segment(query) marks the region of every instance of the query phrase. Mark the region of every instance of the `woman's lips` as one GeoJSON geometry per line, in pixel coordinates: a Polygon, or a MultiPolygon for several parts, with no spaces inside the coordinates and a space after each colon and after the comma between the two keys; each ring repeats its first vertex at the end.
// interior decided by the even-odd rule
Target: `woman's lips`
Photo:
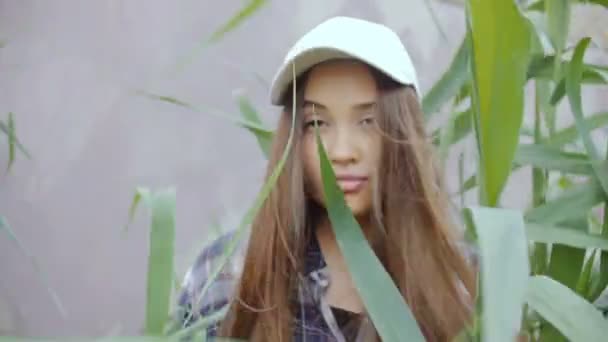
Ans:
{"type": "Polygon", "coordinates": [[[336,178],[338,184],[341,189],[345,194],[354,193],[360,191],[364,186],[368,179],[367,177],[350,175],[338,175],[336,178]]]}

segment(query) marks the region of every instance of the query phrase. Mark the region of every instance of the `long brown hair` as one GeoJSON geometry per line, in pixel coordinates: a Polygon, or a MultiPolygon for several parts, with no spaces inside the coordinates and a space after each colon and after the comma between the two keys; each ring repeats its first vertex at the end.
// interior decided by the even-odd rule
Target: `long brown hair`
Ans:
{"type": "MultiPolygon", "coordinates": [[[[378,113],[378,125],[383,135],[382,157],[374,195],[374,215],[380,240],[375,251],[407,302],[425,335],[429,341],[443,341],[451,339],[463,328],[470,317],[475,284],[472,270],[456,244],[457,238],[449,217],[448,202],[443,186],[441,174],[434,160],[432,145],[426,135],[423,117],[418,97],[413,88],[400,85],[370,67],[376,78],[379,90],[378,113]]],[[[303,130],[300,112],[307,73],[297,79],[298,92],[295,99],[286,94],[268,165],[267,177],[278,163],[288,140],[294,105],[296,111],[293,147],[277,183],[252,224],[245,260],[235,298],[220,329],[220,336],[244,338],[254,341],[292,341],[292,324],[295,310],[298,279],[302,276],[306,241],[314,229],[312,207],[306,195],[300,153],[303,130]]]]}

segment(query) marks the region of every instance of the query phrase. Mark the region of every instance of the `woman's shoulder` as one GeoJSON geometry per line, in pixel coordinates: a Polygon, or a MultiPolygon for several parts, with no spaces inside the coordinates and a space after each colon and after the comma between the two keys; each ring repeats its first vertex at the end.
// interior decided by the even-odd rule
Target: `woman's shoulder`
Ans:
{"type": "Polygon", "coordinates": [[[221,310],[230,303],[242,265],[244,256],[244,241],[234,244],[237,234],[236,230],[224,233],[201,249],[194,261],[185,274],[178,300],[178,318],[185,327],[202,316],[208,316],[221,310]],[[234,246],[233,253],[228,252],[234,246]]]}

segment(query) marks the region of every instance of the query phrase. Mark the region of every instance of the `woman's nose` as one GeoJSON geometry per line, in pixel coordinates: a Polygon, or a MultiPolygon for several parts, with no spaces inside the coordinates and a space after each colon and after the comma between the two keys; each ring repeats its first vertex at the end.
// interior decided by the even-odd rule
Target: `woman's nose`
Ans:
{"type": "Polygon", "coordinates": [[[349,132],[349,129],[341,128],[336,128],[333,135],[331,144],[328,152],[330,160],[334,163],[341,164],[346,164],[354,162],[358,159],[358,155],[356,145],[356,138],[352,132],[349,132]]]}

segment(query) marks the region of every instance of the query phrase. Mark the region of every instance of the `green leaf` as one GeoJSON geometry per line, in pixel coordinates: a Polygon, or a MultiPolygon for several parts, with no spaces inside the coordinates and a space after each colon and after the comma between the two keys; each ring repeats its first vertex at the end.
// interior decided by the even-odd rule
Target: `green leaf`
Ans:
{"type": "Polygon", "coordinates": [[[53,301],[55,306],[59,312],[62,318],[66,318],[67,314],[63,304],[59,296],[55,290],[51,286],[46,274],[43,271],[33,254],[29,252],[29,251],[17,236],[11,228],[9,224],[4,216],[0,215],[0,231],[4,230],[8,235],[10,239],[14,242],[17,247],[21,252],[29,261],[32,266],[36,272],[41,281],[45,286],[46,290],[53,301]]]}
{"type": "Polygon", "coordinates": [[[525,215],[526,221],[540,223],[550,224],[563,222],[574,217],[578,217],[582,215],[586,215],[589,210],[604,200],[603,192],[598,183],[594,180],[590,180],[584,183],[574,186],[563,193],[557,198],[550,201],[538,207],[528,210],[525,215]]]}
{"type": "Polygon", "coordinates": [[[564,245],[552,245],[549,265],[548,274],[553,279],[565,285],[574,290],[575,288],[584,262],[585,250],[564,245]]]}
{"type": "Polygon", "coordinates": [[[12,113],[9,113],[8,118],[8,131],[9,133],[8,137],[9,145],[9,158],[8,169],[10,170],[11,167],[15,159],[15,127],[13,115],[12,113]]]}
{"type": "Polygon", "coordinates": [[[584,250],[588,248],[597,248],[603,250],[608,251],[608,238],[599,235],[591,234],[583,230],[573,228],[564,226],[547,224],[542,224],[530,222],[526,224],[526,232],[528,239],[533,241],[554,244],[558,244],[578,248],[584,250]]]}
{"type": "Polygon", "coordinates": [[[526,296],[527,303],[545,319],[555,327],[566,337],[572,342],[603,341],[608,331],[608,321],[604,319],[599,311],[591,304],[583,299],[570,289],[556,281],[546,276],[532,276],[528,283],[528,290],[526,296]]]}
{"type": "MultiPolygon", "coordinates": [[[[207,283],[202,288],[196,300],[193,304],[193,308],[198,306],[213,282],[227,263],[229,259],[234,253],[239,243],[245,235],[247,227],[250,225],[275,185],[287,159],[293,142],[293,135],[295,127],[295,123],[296,107],[292,108],[292,117],[289,137],[282,155],[280,159],[263,185],[254,202],[240,222],[232,238],[227,244],[221,257],[217,260],[216,267],[210,272],[207,283]]],[[[292,97],[296,97],[297,82],[293,82],[292,97]]],[[[292,75],[295,80],[295,66],[292,65],[292,75]]],[[[192,310],[186,320],[187,322],[192,316],[192,310]]]]}
{"type": "Polygon", "coordinates": [[[128,226],[132,223],[135,213],[142,198],[144,199],[145,205],[150,209],[152,205],[152,195],[149,189],[140,187],[136,189],[131,205],[129,209],[129,215],[128,222],[125,226],[124,230],[125,232],[128,230],[128,226]]]}
{"type": "Polygon", "coordinates": [[[0,121],[0,132],[4,133],[9,139],[9,145],[10,143],[11,136],[16,147],[26,158],[31,159],[31,155],[30,154],[27,150],[21,143],[16,135],[14,131],[14,122],[13,125],[13,129],[9,129],[8,125],[2,121],[0,121]]]}
{"type": "Polygon", "coordinates": [[[483,341],[513,341],[520,330],[520,325],[529,271],[528,256],[528,249],[524,222],[521,214],[515,210],[479,207],[477,208],[466,208],[465,215],[468,224],[474,226],[478,239],[481,263],[481,295],[483,299],[482,326],[483,341]]]}
{"type": "MultiPolygon", "coordinates": [[[[445,142],[446,146],[450,146],[458,142],[467,136],[471,132],[472,128],[472,121],[473,119],[471,109],[461,112],[453,113],[449,120],[453,123],[453,131],[445,142]]],[[[433,139],[433,144],[438,145],[442,144],[442,128],[438,128],[432,133],[433,139]]]]}
{"type": "MultiPolygon", "coordinates": [[[[592,70],[587,70],[583,69],[582,76],[580,83],[583,84],[594,84],[598,85],[608,84],[608,79],[601,74],[596,71],[592,70]]],[[[566,79],[564,76],[559,82],[555,88],[550,100],[551,105],[557,105],[563,98],[566,94],[566,79]]]]}
{"type": "Polygon", "coordinates": [[[503,188],[510,174],[512,161],[518,144],[519,132],[523,117],[523,89],[525,84],[531,46],[531,34],[529,25],[513,1],[492,1],[470,0],[470,21],[472,36],[472,62],[474,93],[473,107],[476,118],[476,130],[480,159],[480,200],[483,205],[496,206],[503,188]]]}
{"type": "Polygon", "coordinates": [[[545,7],[548,25],[548,34],[555,49],[559,51],[563,51],[566,43],[570,20],[570,0],[552,0],[545,3],[545,7]]]}
{"type": "Polygon", "coordinates": [[[272,135],[273,131],[259,123],[247,119],[243,117],[241,119],[234,116],[209,107],[204,108],[196,106],[170,96],[163,96],[141,91],[140,95],[144,96],[151,99],[168,103],[195,111],[201,113],[211,115],[229,120],[234,124],[240,126],[260,135],[272,135]]]}
{"type": "Polygon", "coordinates": [[[463,85],[468,81],[470,76],[468,69],[469,58],[468,47],[465,39],[461,44],[448,68],[438,81],[434,84],[424,97],[422,101],[422,107],[427,119],[431,117],[435,112],[439,111],[446,102],[457,95],[463,85]]]}
{"type": "MultiPolygon", "coordinates": [[[[242,116],[249,122],[255,123],[261,126],[264,126],[261,119],[259,115],[249,100],[245,96],[240,95],[237,100],[242,116]]],[[[270,151],[273,138],[274,134],[271,132],[264,131],[248,128],[248,130],[254,134],[263,153],[268,158],[270,151]]]]}
{"type": "Polygon", "coordinates": [[[241,9],[227,22],[212,34],[208,42],[216,42],[220,40],[225,34],[233,30],[243,23],[247,19],[257,12],[261,7],[268,2],[265,0],[249,0],[245,6],[241,9]]]}
{"type": "Polygon", "coordinates": [[[416,320],[398,289],[374,252],[369,245],[358,223],[346,203],[342,192],[336,183],[335,176],[331,163],[327,155],[317,129],[316,134],[326,207],[338,245],[345,259],[349,273],[370,317],[382,340],[387,342],[410,341],[425,341],[416,320]]]}
{"type": "Polygon", "coordinates": [[[246,4],[224,24],[211,34],[211,36],[193,49],[179,60],[174,67],[178,72],[182,70],[193,61],[197,58],[199,53],[212,44],[217,42],[223,38],[226,34],[240,26],[244,22],[262,8],[267,2],[266,0],[248,0],[246,4]]]}
{"type": "MultiPolygon", "coordinates": [[[[577,127],[576,123],[572,125],[557,132],[552,136],[544,139],[543,144],[552,145],[550,146],[559,147],[573,142],[580,137],[579,136],[577,127]]],[[[585,126],[592,130],[596,129],[601,128],[608,125],[608,112],[601,112],[585,117],[585,126]]]]}
{"type": "Polygon", "coordinates": [[[514,161],[517,165],[517,167],[527,165],[548,170],[577,174],[589,175],[593,173],[592,167],[590,162],[586,155],[578,153],[564,152],[556,148],[544,145],[532,144],[519,145],[514,161]]]}
{"type": "MultiPolygon", "coordinates": [[[[598,5],[606,7],[608,7],[608,0],[571,0],[572,2],[579,3],[585,3],[598,5]]],[[[528,10],[543,11],[545,11],[545,0],[538,0],[527,7],[528,10]]]]}
{"type": "Polygon", "coordinates": [[[576,292],[580,295],[584,297],[586,296],[589,290],[591,283],[592,266],[593,266],[597,250],[594,249],[589,256],[585,262],[583,269],[576,285],[576,292]]]}
{"type": "Polygon", "coordinates": [[[163,334],[164,326],[169,316],[170,302],[174,271],[175,216],[175,208],[176,202],[175,189],[170,188],[152,193],[147,189],[139,188],[132,205],[131,216],[141,198],[151,211],[151,225],[149,243],[149,249],[147,277],[145,334],[159,336],[163,334]]]}
{"type": "MultiPolygon", "coordinates": [[[[592,288],[589,297],[592,300],[596,300],[600,296],[603,291],[608,285],[608,251],[602,251],[600,255],[599,266],[599,275],[597,281],[592,288]]],[[[601,231],[601,236],[608,239],[608,197],[604,203],[603,210],[603,215],[601,231]]],[[[607,145],[606,154],[608,160],[608,147],[607,145]]]]}
{"type": "Polygon", "coordinates": [[[596,176],[603,189],[604,193],[608,195],[608,169],[602,166],[598,152],[591,138],[589,130],[585,122],[582,108],[581,89],[581,75],[583,59],[585,51],[590,41],[590,38],[583,38],[577,45],[569,67],[566,82],[566,87],[571,109],[574,115],[577,128],[589,157],[596,176]]]}

